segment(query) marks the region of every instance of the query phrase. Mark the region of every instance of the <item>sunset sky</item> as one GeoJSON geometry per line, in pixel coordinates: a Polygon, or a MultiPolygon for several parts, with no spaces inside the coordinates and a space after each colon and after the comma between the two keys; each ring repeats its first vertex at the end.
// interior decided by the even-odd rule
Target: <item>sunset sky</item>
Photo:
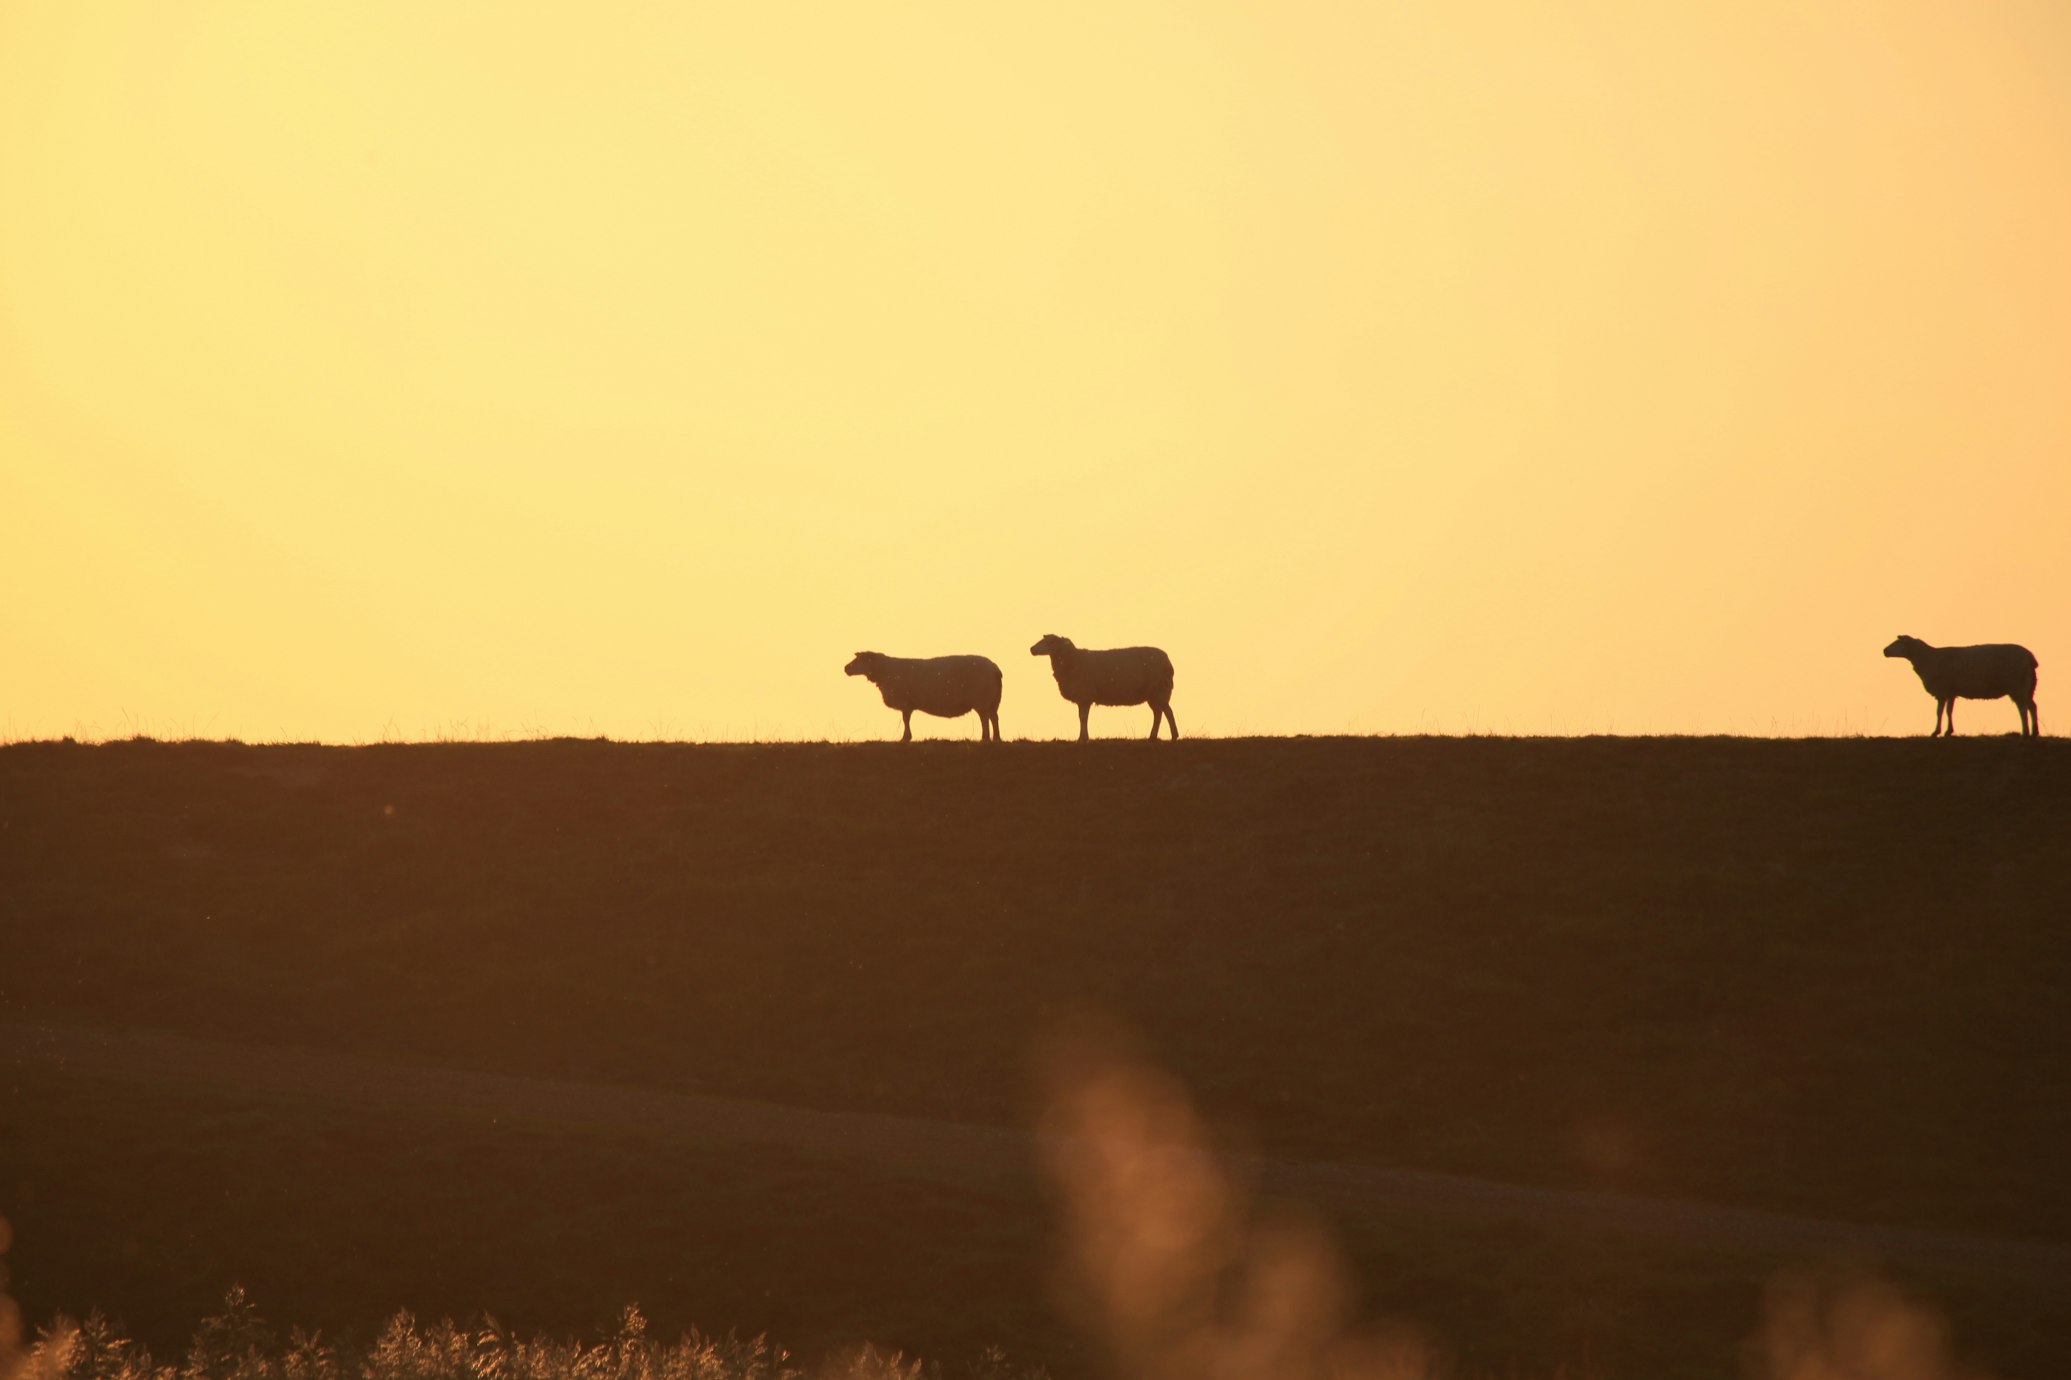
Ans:
{"type": "MultiPolygon", "coordinates": [[[[1986,0],[1841,3],[1129,3],[193,3],[0,0],[0,739],[58,736],[884,738],[898,719],[841,668],[852,651],[988,653],[1005,668],[1007,737],[1073,736],[1077,718],[1026,648],[1043,633],[1171,652],[1182,732],[1924,733],[1934,707],[1885,641],[2023,641],[2039,654],[2044,730],[2071,722],[2071,678],[2071,6],[1986,0]]],[[[2014,728],[2005,702],[1962,707],[1964,732],[2014,728]]],[[[1147,710],[1105,710],[1097,734],[1143,733],[1147,710]]],[[[975,738],[973,719],[923,732],[975,738]]]]}

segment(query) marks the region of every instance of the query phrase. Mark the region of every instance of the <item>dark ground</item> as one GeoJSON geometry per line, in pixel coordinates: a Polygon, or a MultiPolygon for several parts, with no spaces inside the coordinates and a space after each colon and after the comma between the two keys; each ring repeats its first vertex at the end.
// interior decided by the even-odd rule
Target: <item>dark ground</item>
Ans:
{"type": "MultiPolygon", "coordinates": [[[[1059,1012],[1092,1008],[1125,1021],[1237,1139],[1274,1155],[1406,1167],[2069,1244],[2071,750],[2055,742],[1344,739],[1009,745],[686,747],[559,743],[358,748],[27,744],[0,749],[0,1017],[170,1031],[431,1064],[1013,1126],[1028,1119],[1030,1041],[1059,1012]]],[[[0,1085],[0,1208],[16,1225],[13,1291],[34,1318],[100,1304],[164,1346],[240,1277],[281,1320],[370,1327],[391,1309],[495,1314],[517,1327],[592,1327],[637,1298],[661,1327],[769,1328],[806,1348],[867,1337],[946,1357],[993,1342],[1068,1372],[1083,1362],[1049,1306],[1046,1205],[1030,1181],[964,1192],[723,1145],[700,1147],[126,1083],[17,1066],[0,1085]]],[[[1777,1258],[1516,1226],[1365,1220],[1341,1225],[1371,1308],[1418,1319],[1476,1366],[1594,1364],[1614,1375],[1728,1373],[1777,1258]]],[[[2052,1374],[2071,1328],[2063,1281],[1913,1271],[1960,1337],[2008,1374],[2052,1374]]]]}

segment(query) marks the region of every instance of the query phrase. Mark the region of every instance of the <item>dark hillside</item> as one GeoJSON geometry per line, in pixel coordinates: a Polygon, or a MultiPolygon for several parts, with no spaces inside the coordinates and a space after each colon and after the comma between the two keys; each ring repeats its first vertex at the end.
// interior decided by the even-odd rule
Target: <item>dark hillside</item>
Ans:
{"type": "Polygon", "coordinates": [[[43,1015],[796,1101],[1005,1122],[1019,1118],[1028,1038],[1050,1009],[1095,1006],[1135,1024],[1217,1113],[1276,1150],[1558,1182],[1584,1182],[1952,1227],[2071,1236],[2071,1194],[2058,1171],[2071,1120],[2061,1067],[2071,930],[2071,750],[2009,741],[1405,740],[919,747],[669,747],[570,742],[346,748],[196,745],[20,745],[0,751],[0,922],[7,1003],[43,1015]]]}
{"type": "MultiPolygon", "coordinates": [[[[432,1063],[1002,1124],[1025,1120],[1030,1039],[1056,1011],[1094,1008],[1126,1021],[1233,1133],[1273,1153],[1663,1195],[1958,1231],[2071,1241],[2071,1101],[2063,1061],[2071,1033],[2071,747],[2035,742],[1393,739],[884,746],[424,745],[369,748],[24,744],[0,752],[0,1018],[167,1030],[432,1063]]],[[[78,1205],[54,1202],[51,1175],[77,1174],[74,1195],[125,1181],[108,1109],[46,1088],[42,1195],[16,1224],[91,1230],[78,1205]]],[[[338,1141],[313,1136],[243,1174],[341,1162],[338,1141]]],[[[237,1126],[248,1113],[164,1105],[144,1125],[237,1126]]],[[[1394,1285],[1445,1315],[1445,1290],[1399,1262],[1394,1285]]],[[[403,1176],[424,1192],[473,1160],[456,1150],[403,1176]]],[[[996,1296],[1040,1286],[1040,1264],[1000,1265],[996,1296]]],[[[194,1240],[234,1260],[240,1227],[214,1222],[194,1240]]],[[[594,1305],[608,1308],[645,1276],[602,1273],[594,1305]]],[[[766,1215],[784,1198],[776,1181],[738,1199],[766,1215]]],[[[952,1238],[1000,1220],[982,1211],[940,1228],[952,1238]]],[[[466,1308],[465,1269],[450,1266],[447,1297],[466,1308]]],[[[1754,1285],[1728,1302],[1744,1321],[1754,1285]]]]}

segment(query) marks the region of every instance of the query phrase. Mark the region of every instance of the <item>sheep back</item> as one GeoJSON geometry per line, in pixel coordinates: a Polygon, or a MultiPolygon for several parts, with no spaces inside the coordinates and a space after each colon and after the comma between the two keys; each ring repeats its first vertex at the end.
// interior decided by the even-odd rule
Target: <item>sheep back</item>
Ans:
{"type": "Polygon", "coordinates": [[[1960,698],[1991,699],[2010,695],[2017,699],[2031,698],[2037,683],[2038,660],[2028,649],[2016,644],[1984,644],[1971,646],[1935,648],[1913,662],[1924,687],[1938,699],[1960,698]]]}
{"type": "Polygon", "coordinates": [[[1001,670],[991,659],[977,655],[955,655],[927,658],[902,658],[878,655],[863,671],[879,689],[886,706],[902,712],[910,710],[950,719],[976,710],[989,717],[996,715],[1001,698],[1003,679],[1001,670]]]}
{"type": "Polygon", "coordinates": [[[1052,658],[1053,672],[1063,699],[1076,703],[1090,703],[1108,706],[1124,706],[1169,701],[1174,683],[1173,665],[1165,652],[1152,646],[1097,650],[1078,649],[1052,658]]]}

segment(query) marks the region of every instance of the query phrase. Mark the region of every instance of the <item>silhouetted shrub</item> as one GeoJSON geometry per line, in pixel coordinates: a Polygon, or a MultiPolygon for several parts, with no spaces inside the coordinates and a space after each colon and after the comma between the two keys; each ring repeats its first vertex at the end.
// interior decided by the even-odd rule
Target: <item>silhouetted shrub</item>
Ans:
{"type": "Polygon", "coordinates": [[[599,1341],[517,1335],[486,1316],[471,1328],[446,1320],[426,1325],[406,1311],[395,1314],[364,1353],[344,1350],[296,1327],[284,1340],[266,1323],[242,1286],[230,1287],[218,1312],[201,1321],[182,1361],[166,1365],[96,1312],[82,1323],[58,1317],[19,1358],[3,1380],[1048,1380],[1045,1371],[1013,1365],[995,1348],[968,1367],[948,1369],[866,1345],[810,1372],[799,1367],[787,1351],[763,1338],[711,1337],[694,1330],[670,1343],[650,1337],[645,1317],[636,1306],[626,1308],[614,1333],[599,1341]]]}

